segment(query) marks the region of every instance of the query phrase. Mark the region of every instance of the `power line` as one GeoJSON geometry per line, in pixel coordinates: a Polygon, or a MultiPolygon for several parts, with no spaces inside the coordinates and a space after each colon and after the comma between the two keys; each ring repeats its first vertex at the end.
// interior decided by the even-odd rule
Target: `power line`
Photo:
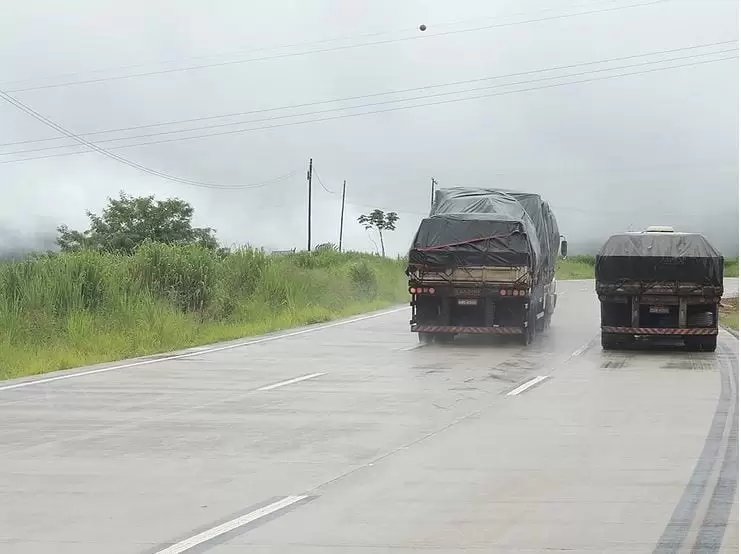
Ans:
{"type": "MultiPolygon", "coordinates": [[[[597,216],[603,216],[607,215],[622,216],[628,213],[632,213],[632,209],[628,208],[617,210],[593,209],[587,209],[575,206],[553,204],[549,202],[554,212],[562,211],[572,211],[597,216]]],[[[680,212],[676,211],[662,211],[660,210],[651,212],[663,216],[687,216],[693,214],[692,210],[684,211],[680,212]]],[[[382,202],[375,204],[363,203],[347,201],[347,204],[364,208],[373,209],[388,203],[382,202]]],[[[429,217],[429,212],[395,209],[391,211],[403,214],[429,217]]],[[[721,213],[735,213],[735,210],[731,209],[721,213]]]]}
{"type": "MultiPolygon", "coordinates": [[[[574,206],[550,204],[554,211],[564,210],[565,211],[573,211],[597,216],[602,215],[622,215],[631,212],[631,208],[626,208],[622,210],[586,209],[574,206]]],[[[385,202],[374,204],[355,202],[347,200],[347,204],[357,207],[372,209],[378,208],[379,205],[388,204],[385,202]]],[[[691,215],[692,210],[683,212],[671,211],[664,211],[652,212],[659,215],[666,216],[680,216],[691,215]]],[[[429,212],[394,209],[395,212],[410,215],[419,215],[425,217],[429,217],[429,212]]],[[[735,212],[730,208],[727,212],[728,214],[735,212]]]]}
{"type": "MultiPolygon", "coordinates": [[[[374,205],[355,202],[349,200],[345,200],[345,203],[356,207],[374,209],[378,208],[378,205],[374,205]]],[[[313,169],[313,173],[316,177],[323,189],[328,193],[335,196],[339,194],[339,193],[331,190],[324,185],[315,169],[313,169]]],[[[425,216],[429,214],[421,212],[398,210],[393,210],[402,213],[412,215],[421,215],[425,216]]]]}
{"type": "MultiPolygon", "coordinates": [[[[347,114],[265,126],[204,134],[123,145],[111,147],[112,150],[159,144],[249,132],[342,119],[417,108],[434,106],[528,92],[604,80],[651,73],[724,61],[739,58],[735,55],[709,60],[705,60],[670,66],[584,79],[508,91],[478,95],[466,97],[414,104],[409,106],[400,106],[357,113],[347,114]]],[[[84,151],[77,151],[29,157],[13,160],[0,161],[0,164],[7,163],[14,163],[63,156],[75,155],[85,153],[84,151]]],[[[571,77],[568,75],[561,78],[571,77]]]]}
{"type": "MultiPolygon", "coordinates": [[[[689,46],[605,59],[504,74],[473,79],[434,84],[391,91],[378,92],[335,99],[302,103],[285,106],[261,109],[211,116],[207,116],[105,130],[78,134],[85,137],[179,124],[278,111],[365,99],[374,97],[399,94],[508,78],[576,68],[640,58],[738,43],[738,39],[689,46]]],[[[257,122],[271,120],[269,119],[224,123],[215,125],[167,131],[150,135],[142,135],[145,137],[203,129],[257,122]]],[[[54,138],[38,139],[1,143],[0,147],[60,140],[64,137],[52,137],[54,138]]],[[[684,58],[675,58],[667,60],[656,60],[645,64],[666,62],[684,58]]],[[[297,117],[305,114],[280,115],[275,118],[297,117]]],[[[138,136],[108,139],[106,141],[127,140],[138,136]]],[[[367,105],[334,108],[334,110],[349,109],[367,106],[367,105]]],[[[592,71],[608,71],[624,68],[616,67],[592,71]]],[[[696,56],[727,52],[725,50],[718,52],[707,52],[696,56]]],[[[548,79],[564,78],[568,76],[552,76],[548,79]]],[[[522,83],[509,83],[501,86],[511,86],[522,83]]],[[[466,90],[448,93],[449,94],[460,93],[466,90]]],[[[308,114],[325,113],[321,111],[308,114]]],[[[402,101],[410,99],[398,99],[402,101]]]]}
{"type": "MultiPolygon", "coordinates": [[[[249,54],[259,52],[285,49],[300,46],[323,44],[348,40],[353,40],[395,34],[409,31],[409,26],[392,31],[381,31],[350,36],[313,40],[273,46],[255,48],[227,53],[198,56],[193,56],[182,58],[130,64],[84,71],[69,72],[37,77],[0,82],[0,86],[4,86],[57,78],[72,77],[88,74],[104,73],[104,72],[139,68],[156,65],[165,65],[194,60],[210,59],[239,54],[249,54]]],[[[583,7],[598,6],[603,4],[614,4],[620,0],[608,0],[602,3],[587,2],[554,8],[549,8],[492,16],[487,16],[464,20],[442,23],[434,23],[427,25],[436,28],[441,28],[464,24],[468,23],[502,19],[552,11],[562,9],[569,9],[583,7]]]]}
{"type": "Polygon", "coordinates": [[[246,185],[222,185],[183,178],[171,175],[152,169],[108,151],[88,141],[77,136],[73,133],[60,125],[52,121],[24,104],[3,91],[0,91],[0,99],[4,100],[32,117],[53,128],[59,132],[104,155],[119,162],[151,175],[159,177],[167,180],[202,188],[239,189],[253,188],[263,186],[284,180],[297,173],[297,170],[288,174],[282,176],[272,181],[246,185]]]}
{"type": "MultiPolygon", "coordinates": [[[[662,173],[668,170],[680,169],[686,172],[687,168],[712,166],[716,168],[732,169],[737,171],[739,166],[739,159],[721,158],[710,161],[656,164],[615,168],[611,167],[596,168],[573,171],[554,170],[527,172],[497,172],[487,173],[488,178],[484,180],[489,186],[492,182],[492,178],[505,177],[512,179],[531,179],[535,177],[548,177],[550,182],[562,180],[574,182],[588,178],[593,181],[596,175],[634,173],[648,174],[652,172],[657,173],[662,173]]],[[[468,181],[464,183],[456,183],[456,186],[479,186],[482,180],[468,181]]]]}
{"type": "MultiPolygon", "coordinates": [[[[393,210],[389,210],[398,213],[409,215],[416,215],[426,217],[430,216],[428,212],[395,209],[393,210]]],[[[375,209],[379,208],[379,204],[366,204],[362,203],[354,202],[347,200],[346,204],[359,208],[375,209]]],[[[389,211],[388,209],[383,211],[389,211]]]]}
{"type": "Polygon", "coordinates": [[[321,178],[315,168],[313,170],[314,175],[316,176],[317,180],[322,188],[327,192],[331,194],[337,194],[333,191],[332,191],[325,186],[321,178]]]}
{"type": "Polygon", "coordinates": [[[539,18],[516,22],[502,23],[457,30],[445,31],[440,33],[428,34],[347,45],[310,50],[302,52],[288,53],[262,57],[218,62],[207,64],[193,65],[180,68],[164,69],[160,70],[74,81],[69,81],[61,83],[9,89],[7,93],[14,93],[97,83],[118,80],[129,79],[218,67],[310,55],[352,49],[448,36],[464,33],[476,32],[511,26],[548,21],[642,7],[669,2],[676,0],[653,0],[645,2],[611,7],[568,14],[563,14],[539,18]]]}
{"type": "MultiPolygon", "coordinates": [[[[338,107],[295,114],[278,115],[265,118],[225,123],[152,133],[99,140],[97,144],[145,138],[210,129],[273,121],[281,119],[292,118],[338,112],[339,111],[372,107],[461,94],[486,90],[522,85],[599,73],[689,59],[738,51],[738,48],[731,49],[645,62],[614,67],[597,69],[569,74],[486,86],[405,98],[380,101],[344,107],[338,107]]],[[[76,145],[58,145],[0,153],[0,156],[6,156],[69,148],[76,145]]],[[[185,140],[189,137],[181,137],[185,140]]]]}

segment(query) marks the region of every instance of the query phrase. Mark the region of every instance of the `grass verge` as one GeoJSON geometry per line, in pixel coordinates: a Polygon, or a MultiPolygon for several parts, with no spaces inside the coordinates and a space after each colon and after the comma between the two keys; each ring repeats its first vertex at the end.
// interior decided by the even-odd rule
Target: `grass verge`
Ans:
{"type": "Polygon", "coordinates": [[[557,266],[556,276],[558,280],[594,279],[595,256],[580,255],[578,256],[571,256],[564,259],[558,259],[557,266]]]}
{"type": "Polygon", "coordinates": [[[132,257],[88,252],[47,256],[32,260],[0,264],[0,380],[163,352],[326,321],[377,309],[405,301],[407,297],[403,262],[359,253],[320,252],[273,256],[249,248],[222,257],[201,248],[145,244],[132,257]]]}
{"type": "Polygon", "coordinates": [[[720,308],[720,314],[719,318],[721,325],[738,331],[739,327],[739,297],[733,297],[731,298],[726,298],[722,300],[720,308]]]}

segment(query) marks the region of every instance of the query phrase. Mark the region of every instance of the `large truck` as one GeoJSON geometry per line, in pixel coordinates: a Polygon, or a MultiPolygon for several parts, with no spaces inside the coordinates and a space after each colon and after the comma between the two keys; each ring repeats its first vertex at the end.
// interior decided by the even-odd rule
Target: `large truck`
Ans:
{"type": "Polygon", "coordinates": [[[559,254],[566,256],[567,243],[562,240],[555,217],[548,204],[538,194],[489,188],[452,187],[437,190],[430,215],[421,221],[409,251],[407,273],[412,310],[411,331],[417,333],[421,342],[445,342],[460,334],[517,335],[525,346],[531,342],[535,333],[548,327],[556,305],[557,296],[555,274],[559,254]]]}
{"type": "Polygon", "coordinates": [[[723,291],[724,258],[702,234],[674,232],[671,227],[653,226],[642,232],[627,232],[611,236],[596,255],[595,266],[596,291],[601,305],[601,340],[603,349],[618,349],[640,340],[659,337],[681,339],[689,349],[712,352],[716,350],[718,330],[718,310],[723,291]]]}

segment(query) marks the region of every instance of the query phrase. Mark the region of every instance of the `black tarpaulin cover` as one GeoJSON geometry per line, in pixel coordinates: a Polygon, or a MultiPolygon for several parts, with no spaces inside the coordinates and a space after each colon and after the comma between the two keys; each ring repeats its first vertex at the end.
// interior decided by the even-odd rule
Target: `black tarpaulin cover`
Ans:
{"type": "Polygon", "coordinates": [[[409,256],[409,263],[448,268],[470,266],[527,266],[533,268],[537,260],[537,255],[525,230],[522,222],[496,219],[491,217],[483,219],[472,219],[464,215],[449,214],[433,216],[422,221],[415,237],[409,256]]]}
{"type": "Polygon", "coordinates": [[[539,240],[534,224],[519,201],[506,193],[481,193],[480,189],[444,189],[438,192],[432,215],[422,221],[413,241],[409,256],[409,263],[448,267],[478,265],[526,265],[535,271],[542,262],[539,240]]]}
{"type": "Polygon", "coordinates": [[[720,252],[713,247],[703,235],[696,233],[635,232],[613,235],[606,242],[596,256],[595,277],[598,282],[611,283],[626,281],[660,282],[677,281],[701,284],[711,286],[722,286],[723,282],[724,259],[720,252]]]}

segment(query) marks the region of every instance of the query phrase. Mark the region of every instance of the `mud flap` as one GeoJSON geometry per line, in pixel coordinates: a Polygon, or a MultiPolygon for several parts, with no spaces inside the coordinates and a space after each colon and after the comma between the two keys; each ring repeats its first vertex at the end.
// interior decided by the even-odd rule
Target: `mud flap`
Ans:
{"type": "Polygon", "coordinates": [[[550,320],[550,316],[555,310],[557,299],[556,279],[554,279],[547,286],[545,292],[545,305],[544,310],[549,322],[550,320]]]}

